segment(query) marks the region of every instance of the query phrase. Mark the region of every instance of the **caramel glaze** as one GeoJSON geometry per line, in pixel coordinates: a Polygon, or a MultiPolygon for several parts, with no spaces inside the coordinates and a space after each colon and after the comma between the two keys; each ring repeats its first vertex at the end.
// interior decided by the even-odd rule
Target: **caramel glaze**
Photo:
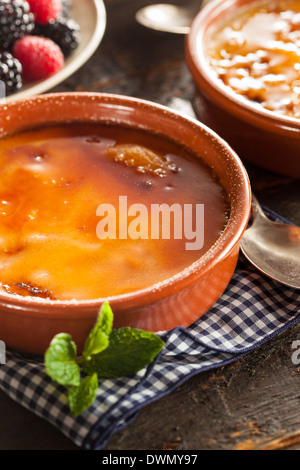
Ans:
{"type": "Polygon", "coordinates": [[[220,25],[214,33],[207,45],[207,55],[212,68],[219,79],[236,93],[256,103],[270,111],[296,118],[300,118],[300,0],[277,0],[275,1],[260,1],[242,8],[220,25]]]}
{"type": "Polygon", "coordinates": [[[142,132],[123,128],[81,123],[28,130],[0,139],[0,290],[14,294],[62,300],[103,298],[139,290],[175,275],[195,261],[213,245],[223,231],[227,221],[227,205],[222,188],[214,176],[199,159],[193,159],[186,150],[165,139],[142,132]],[[136,203],[143,203],[150,209],[151,204],[167,203],[194,204],[201,203],[205,205],[205,241],[203,249],[196,251],[186,251],[185,246],[186,240],[116,239],[99,240],[95,231],[100,218],[95,215],[99,204],[107,203],[115,205],[118,217],[119,196],[127,196],[129,205],[136,203]]]}

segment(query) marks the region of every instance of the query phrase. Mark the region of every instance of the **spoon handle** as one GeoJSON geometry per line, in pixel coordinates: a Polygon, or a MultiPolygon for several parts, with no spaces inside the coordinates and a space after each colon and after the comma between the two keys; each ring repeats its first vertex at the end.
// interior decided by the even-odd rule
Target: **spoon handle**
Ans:
{"type": "Polygon", "coordinates": [[[253,218],[255,218],[256,216],[263,217],[264,219],[268,219],[267,218],[256,197],[252,192],[252,210],[253,218]]]}

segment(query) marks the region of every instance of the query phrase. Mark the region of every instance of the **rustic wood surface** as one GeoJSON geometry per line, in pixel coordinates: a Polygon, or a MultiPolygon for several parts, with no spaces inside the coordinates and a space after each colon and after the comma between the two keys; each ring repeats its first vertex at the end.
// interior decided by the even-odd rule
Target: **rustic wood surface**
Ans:
{"type": "MultiPolygon", "coordinates": [[[[111,438],[106,450],[157,449],[199,450],[218,449],[300,449],[300,368],[292,364],[292,342],[300,339],[300,325],[296,325],[242,359],[225,367],[197,375],[166,397],[144,408],[134,422],[111,438]]],[[[179,99],[193,102],[194,87],[184,59],[184,37],[150,31],[137,24],[134,18],[135,11],[150,2],[143,0],[106,0],[108,21],[106,33],[100,48],[84,67],[54,91],[90,91],[119,93],[144,98],[171,106],[179,99]]],[[[0,392],[0,449],[60,450],[78,449],[56,429],[12,401],[4,394],[0,392]]],[[[300,225],[300,186],[299,181],[269,173],[246,163],[253,188],[261,202],[300,225]]]]}

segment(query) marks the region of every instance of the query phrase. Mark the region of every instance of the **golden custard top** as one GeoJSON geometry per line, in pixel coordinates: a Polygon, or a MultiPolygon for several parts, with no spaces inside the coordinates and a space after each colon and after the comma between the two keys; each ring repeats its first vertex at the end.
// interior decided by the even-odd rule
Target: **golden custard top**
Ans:
{"type": "Polygon", "coordinates": [[[0,291],[27,296],[36,296],[55,300],[92,299],[122,294],[148,287],[178,273],[195,261],[213,245],[223,231],[227,221],[227,205],[222,188],[210,170],[198,159],[190,157],[186,150],[167,140],[144,132],[95,124],[74,124],[62,126],[35,129],[0,139],[0,291]],[[149,226],[152,204],[205,204],[205,235],[203,247],[196,250],[186,250],[186,239],[164,238],[157,231],[164,222],[157,219],[157,226],[151,227],[159,237],[144,236],[136,237],[126,236],[126,224],[135,219],[125,212],[124,197],[128,207],[138,203],[150,211],[140,211],[136,232],[145,221],[149,226]],[[98,232],[99,224],[106,212],[97,210],[106,204],[115,209],[116,227],[122,236],[101,239],[98,232]]]}
{"type": "Polygon", "coordinates": [[[258,2],[242,8],[221,24],[213,34],[207,46],[207,54],[211,66],[219,79],[236,93],[258,104],[271,111],[292,117],[300,118],[300,0],[278,0],[258,2]]]}

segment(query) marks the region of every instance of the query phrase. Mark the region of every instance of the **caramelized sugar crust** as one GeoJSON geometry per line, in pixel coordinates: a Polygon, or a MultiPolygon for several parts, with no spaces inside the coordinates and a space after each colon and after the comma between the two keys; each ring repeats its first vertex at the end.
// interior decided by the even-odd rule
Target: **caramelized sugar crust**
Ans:
{"type": "Polygon", "coordinates": [[[192,158],[186,150],[165,139],[144,132],[115,127],[81,123],[28,130],[0,139],[0,290],[14,294],[47,298],[54,300],[89,299],[112,296],[131,292],[147,287],[175,275],[201,257],[216,241],[226,226],[228,213],[226,200],[223,189],[209,169],[198,159],[192,158]],[[205,204],[205,242],[202,250],[186,251],[186,240],[120,239],[99,240],[96,231],[99,218],[96,214],[97,207],[102,204],[114,204],[118,221],[119,196],[127,196],[129,206],[135,203],[145,204],[151,213],[151,204],[205,204]]]}
{"type": "Polygon", "coordinates": [[[254,102],[268,110],[292,117],[300,118],[300,0],[270,0],[268,1],[260,1],[242,8],[219,26],[212,36],[207,45],[207,55],[212,68],[219,79],[236,93],[254,102]]]}

